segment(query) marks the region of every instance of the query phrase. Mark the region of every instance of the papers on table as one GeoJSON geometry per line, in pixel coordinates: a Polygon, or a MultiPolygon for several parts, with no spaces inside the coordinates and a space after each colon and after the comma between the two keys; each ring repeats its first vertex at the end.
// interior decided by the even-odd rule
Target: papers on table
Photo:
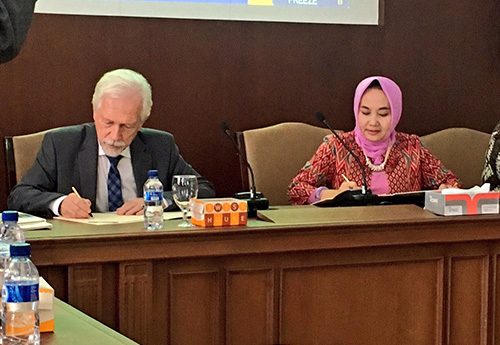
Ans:
{"type": "MultiPolygon", "coordinates": [[[[35,230],[48,229],[52,228],[52,224],[47,222],[46,219],[25,213],[22,212],[18,212],[19,217],[18,222],[19,226],[25,231],[30,230],[35,230]]],[[[0,222],[1,224],[1,220],[0,218],[0,222]]]]}
{"type": "Polygon", "coordinates": [[[480,193],[488,193],[490,190],[490,183],[485,183],[481,186],[477,186],[477,185],[469,189],[450,188],[441,190],[441,193],[446,195],[453,194],[465,194],[474,195],[480,193]]]}
{"type": "MultiPolygon", "coordinates": [[[[61,220],[79,223],[95,225],[123,224],[134,223],[139,223],[143,222],[143,215],[118,215],[114,212],[110,212],[106,213],[93,213],[93,217],[90,217],[86,219],[78,219],[62,217],[54,217],[61,220]]],[[[166,220],[174,219],[178,219],[182,218],[182,211],[176,212],[164,212],[163,219],[166,220]]]]}

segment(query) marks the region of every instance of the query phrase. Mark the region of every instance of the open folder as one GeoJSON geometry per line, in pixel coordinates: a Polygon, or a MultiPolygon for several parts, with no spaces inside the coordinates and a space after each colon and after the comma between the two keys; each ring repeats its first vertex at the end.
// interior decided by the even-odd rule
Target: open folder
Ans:
{"type": "Polygon", "coordinates": [[[379,195],[373,194],[364,194],[359,190],[346,190],[332,198],[326,199],[313,203],[313,205],[321,207],[332,207],[355,206],[380,205],[414,204],[423,208],[425,201],[425,191],[417,191],[400,193],[390,194],[383,194],[379,195]]]}

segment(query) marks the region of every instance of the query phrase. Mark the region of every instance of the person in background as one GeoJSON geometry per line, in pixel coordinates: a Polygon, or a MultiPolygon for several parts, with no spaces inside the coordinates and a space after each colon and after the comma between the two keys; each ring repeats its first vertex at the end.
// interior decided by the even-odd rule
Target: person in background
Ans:
{"type": "Polygon", "coordinates": [[[32,19],[36,0],[0,0],[0,63],[8,62],[18,55],[28,33],[32,19]]]}
{"type": "Polygon", "coordinates": [[[127,69],[119,69],[106,73],[97,83],[92,100],[94,123],[65,127],[48,132],[44,138],[34,164],[12,191],[8,199],[8,208],[44,217],[59,215],[72,218],[88,218],[90,212],[102,212],[115,211],[121,215],[143,214],[142,187],[148,176],[148,170],[155,169],[164,187],[164,200],[169,205],[173,205],[171,187],[171,183],[173,175],[197,175],[199,185],[199,197],[215,197],[215,191],[213,185],[190,166],[181,156],[173,136],[169,133],[157,130],[141,128],[150,115],[152,104],[152,95],[151,86],[141,74],[127,69]],[[121,188],[116,187],[117,179],[121,188]],[[77,192],[72,192],[73,186],[77,192]]]}
{"type": "MultiPolygon", "coordinates": [[[[402,114],[402,92],[395,82],[385,77],[376,76],[363,79],[356,88],[354,100],[355,130],[339,134],[346,143],[359,158],[366,175],[367,183],[374,194],[381,194],[416,191],[426,189],[440,189],[460,186],[460,182],[454,174],[443,166],[439,159],[423,146],[418,136],[402,133],[395,130],[402,114]]],[[[346,189],[356,189],[363,185],[361,168],[349,152],[334,135],[328,135],[315,154],[298,173],[289,186],[288,195],[292,204],[306,204],[333,197],[346,189]]]]}
{"type": "Polygon", "coordinates": [[[487,150],[485,154],[485,163],[482,174],[482,180],[486,183],[490,183],[490,189],[496,191],[500,191],[500,122],[495,127],[490,138],[489,144],[487,150]]]}

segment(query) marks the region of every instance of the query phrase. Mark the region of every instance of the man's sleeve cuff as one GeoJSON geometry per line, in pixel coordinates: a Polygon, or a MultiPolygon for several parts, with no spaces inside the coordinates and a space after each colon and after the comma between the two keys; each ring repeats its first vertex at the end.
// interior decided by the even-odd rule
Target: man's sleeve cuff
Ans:
{"type": "Polygon", "coordinates": [[[51,202],[49,205],[50,210],[57,216],[60,216],[60,209],[59,209],[62,202],[62,201],[68,196],[64,195],[51,202]]]}
{"type": "Polygon", "coordinates": [[[173,200],[163,198],[163,208],[164,210],[171,206],[173,204],[173,200]]]}

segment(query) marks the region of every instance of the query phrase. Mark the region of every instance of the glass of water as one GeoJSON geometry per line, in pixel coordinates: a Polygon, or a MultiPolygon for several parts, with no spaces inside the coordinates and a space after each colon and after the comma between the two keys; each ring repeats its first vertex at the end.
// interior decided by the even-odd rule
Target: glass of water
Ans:
{"type": "Polygon", "coordinates": [[[172,186],[173,198],[178,207],[182,210],[183,216],[183,221],[177,226],[182,227],[188,227],[192,226],[187,219],[187,214],[190,207],[190,198],[196,198],[198,194],[198,183],[196,175],[174,175],[172,182],[172,186]]]}

